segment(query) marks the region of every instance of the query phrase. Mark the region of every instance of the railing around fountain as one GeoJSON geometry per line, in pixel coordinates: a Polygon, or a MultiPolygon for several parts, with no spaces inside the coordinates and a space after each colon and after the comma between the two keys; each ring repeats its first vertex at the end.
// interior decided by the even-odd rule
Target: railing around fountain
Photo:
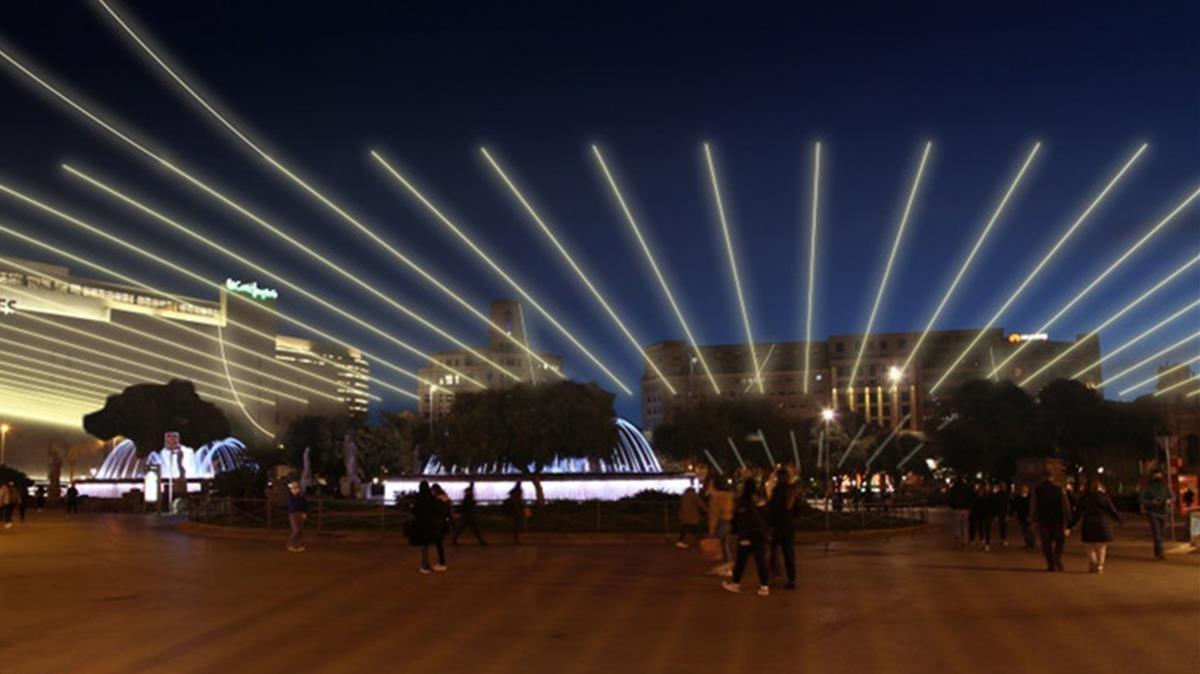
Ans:
{"type": "MultiPolygon", "coordinates": [[[[538,505],[530,503],[524,531],[532,533],[645,533],[676,534],[679,529],[677,500],[623,500],[619,501],[556,501],[538,505]]],[[[314,498],[309,500],[309,516],[305,527],[311,531],[401,533],[411,516],[407,502],[391,503],[325,498],[314,498]]],[[[903,527],[928,522],[928,505],[922,501],[888,505],[850,504],[846,510],[828,513],[818,509],[806,510],[795,517],[797,530],[813,532],[845,532],[903,527]]],[[[285,501],[273,499],[252,499],[204,496],[190,496],[187,511],[190,520],[199,523],[241,528],[285,530],[289,527],[285,501]]],[[[493,534],[511,532],[512,520],[504,505],[496,502],[480,502],[475,518],[481,530],[493,534]]]]}

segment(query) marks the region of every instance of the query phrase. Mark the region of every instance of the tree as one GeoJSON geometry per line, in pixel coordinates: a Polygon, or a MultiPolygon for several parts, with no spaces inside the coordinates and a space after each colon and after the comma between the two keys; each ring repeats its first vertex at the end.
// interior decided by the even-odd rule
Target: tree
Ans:
{"type": "Polygon", "coordinates": [[[937,433],[936,437],[945,465],[962,474],[984,473],[996,477],[1008,477],[1014,473],[1016,458],[1044,455],[1045,445],[1038,441],[1037,425],[1038,417],[1033,400],[1025,392],[1010,381],[996,383],[985,380],[973,380],[962,385],[942,405],[941,413],[945,416],[957,415],[956,421],[937,433]]]}
{"type": "Polygon", "coordinates": [[[310,466],[313,477],[323,477],[330,481],[340,478],[345,471],[341,453],[342,444],[347,433],[355,433],[360,423],[358,419],[344,416],[330,417],[315,415],[305,415],[293,421],[286,430],[282,439],[291,463],[298,471],[302,470],[305,449],[309,449],[310,466]]]}
{"type": "Polygon", "coordinates": [[[564,456],[600,459],[608,459],[617,443],[613,395],[592,384],[560,381],[534,386],[521,384],[510,388],[458,394],[448,414],[438,421],[430,442],[443,465],[473,468],[510,464],[525,472],[539,472],[556,458],[564,456]]]}
{"type": "Polygon", "coordinates": [[[804,425],[797,425],[782,415],[770,401],[758,398],[721,398],[699,401],[689,408],[678,413],[672,423],[659,426],[654,432],[655,446],[659,453],[675,460],[703,463],[708,461],[705,450],[712,454],[726,472],[739,464],[736,456],[729,446],[730,438],[734,441],[743,460],[749,465],[768,465],[767,456],[756,434],[761,430],[777,463],[792,461],[790,430],[796,433],[803,461],[814,457],[806,440],[808,433],[804,425]]]}
{"type": "Polygon", "coordinates": [[[93,436],[106,441],[118,435],[134,440],[139,457],[161,449],[165,432],[179,431],[181,444],[195,448],[230,435],[230,424],[222,411],[213,404],[201,399],[190,381],[172,380],[166,384],[137,384],[129,387],[117,395],[109,396],[103,409],[84,416],[84,429],[93,436]]]}
{"type": "Polygon", "coordinates": [[[412,413],[384,412],[380,414],[380,423],[359,429],[356,440],[361,467],[368,478],[417,472],[421,466],[414,465],[413,453],[415,430],[424,426],[412,413]]]}

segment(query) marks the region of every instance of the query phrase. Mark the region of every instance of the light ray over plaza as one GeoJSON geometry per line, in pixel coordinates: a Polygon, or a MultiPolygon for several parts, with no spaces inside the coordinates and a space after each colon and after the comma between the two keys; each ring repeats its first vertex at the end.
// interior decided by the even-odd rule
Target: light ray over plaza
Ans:
{"type": "Polygon", "coordinates": [[[713,195],[714,203],[723,236],[736,296],[740,311],[748,349],[751,355],[755,381],[760,395],[764,393],[764,386],[747,306],[738,269],[736,256],[724,206],[710,144],[704,142],[703,147],[713,195]]]}
{"type": "MultiPolygon", "coordinates": [[[[1119,395],[1123,396],[1143,387],[1154,384],[1159,381],[1162,377],[1187,368],[1192,364],[1200,361],[1200,355],[1198,355],[1162,370],[1120,391],[1119,395]]],[[[1176,388],[1179,384],[1178,382],[1170,388],[1161,390],[1155,393],[1155,395],[1162,392],[1176,388]]]]}
{"type": "Polygon", "coordinates": [[[1050,262],[1054,259],[1058,252],[1118,183],[1149,146],[1143,143],[1129,158],[1044,256],[971,341],[955,359],[930,389],[930,393],[935,393],[963,360],[967,357],[983,337],[996,323],[999,319],[1050,262]]]}
{"type": "Polygon", "coordinates": [[[927,323],[900,369],[901,373],[906,372],[938,319],[950,300],[959,284],[979,252],[992,229],[1000,217],[1041,147],[1041,142],[1036,142],[1033,146],[990,217],[975,242],[927,323]]]}
{"type": "MultiPolygon", "coordinates": [[[[224,287],[189,269],[180,264],[149,252],[114,235],[109,234],[81,220],[38,201],[25,197],[31,203],[62,219],[155,262],[178,274],[220,291],[224,287]]],[[[354,346],[304,321],[276,309],[269,309],[274,315],[294,325],[342,346],[356,350],[380,365],[419,381],[418,375],[363,349],[354,346]]],[[[92,264],[80,257],[0,224],[0,232],[68,258],[88,265],[139,287],[151,288],[107,268],[92,264]]],[[[419,399],[416,393],[374,377],[372,382],[412,399],[419,399]]],[[[275,337],[249,326],[228,321],[227,322],[274,341],[275,337]]],[[[252,300],[239,294],[231,294],[233,298],[264,310],[252,300]]],[[[171,294],[160,293],[175,300],[171,294]]],[[[0,191],[5,188],[0,184],[0,191]]]]}
{"type": "MultiPolygon", "coordinates": [[[[463,297],[379,235],[375,231],[267,152],[223,115],[142,39],[140,35],[107,4],[100,0],[103,8],[144,53],[192,99],[256,155],[354,228],[469,312],[545,367],[552,370],[551,366],[519,340],[513,339],[463,297]]],[[[464,343],[424,317],[397,303],[385,294],[379,293],[379,297],[419,323],[464,349],[470,349],[464,343]]],[[[504,375],[515,381],[520,381],[518,377],[507,370],[492,364],[504,375]]]]}
{"type": "Polygon", "coordinates": [[[552,325],[627,395],[633,395],[632,390],[603,362],[585,346],[540,303],[501,267],[422,193],[376,150],[371,150],[370,154],[387,173],[404,187],[443,224],[453,232],[457,237],[552,325]]]}
{"type": "MultiPolygon", "coordinates": [[[[1200,195],[1200,188],[1189,195],[1119,257],[1034,332],[1039,333],[1045,333],[1056,322],[1147,242],[1157,234],[1200,195]]],[[[1010,362],[1021,354],[1032,342],[1027,341],[1022,343],[1004,360],[994,368],[988,377],[994,377],[1010,362]]]]}
{"type": "MultiPolygon", "coordinates": [[[[1163,388],[1155,392],[1152,396],[1157,397],[1163,395],[1193,383],[1200,382],[1200,376],[1195,376],[1181,381],[1163,388]]],[[[1188,362],[1193,362],[1200,361],[1200,356],[1199,356],[1188,362]]]]}
{"type": "Polygon", "coordinates": [[[618,205],[637,240],[651,268],[681,327],[694,355],[701,365],[716,395],[720,395],[720,389],[714,376],[698,345],[696,340],[662,272],[641,232],[640,228],[629,207],[598,146],[593,143],[591,150],[611,190],[618,205]]]}
{"type": "Polygon", "coordinates": [[[1100,382],[1097,386],[1102,388],[1111,385],[1116,381],[1141,368],[1165,356],[1173,351],[1186,345],[1191,341],[1200,339],[1200,330],[1181,339],[1146,358],[1132,365],[1100,382]]]}
{"type": "Polygon", "coordinates": [[[641,344],[571,255],[554,234],[549,227],[497,161],[487,149],[480,147],[481,153],[502,180],[509,188],[517,200],[576,274],[585,286],[631,344],[643,357],[646,364],[651,368],[662,383],[673,396],[678,393],[658,366],[644,351],[641,344]]]}
{"type": "MultiPolygon", "coordinates": [[[[64,169],[84,182],[119,201],[128,205],[200,243],[296,292],[324,308],[379,336],[392,344],[458,376],[480,388],[486,388],[483,383],[438,360],[433,356],[397,338],[390,333],[327,300],[290,279],[220,244],[172,218],[148,206],[144,203],[69,165],[63,165],[64,169]]],[[[500,365],[476,350],[464,344],[459,344],[467,351],[493,367],[501,369],[500,365]]]]}
{"type": "MultiPolygon", "coordinates": [[[[409,309],[379,289],[248,209],[208,184],[148,148],[86,108],[26,67],[0,48],[0,56],[25,76],[84,117],[107,132],[150,159],[156,164],[237,213],[281,239],[327,268],[434,332],[461,346],[462,342],[419,314],[409,309]]],[[[491,323],[487,317],[470,305],[471,304],[404,257],[404,261],[445,292],[449,294],[472,313],[486,322],[507,338],[503,330],[491,323]]],[[[518,340],[509,340],[540,361],[539,357],[518,340]]],[[[499,367],[500,372],[514,381],[520,380],[517,376],[505,369],[499,367]]]]}
{"type": "Polygon", "coordinates": [[[1188,312],[1200,306],[1200,298],[1167,317],[1108,353],[1101,358],[1071,375],[1071,379],[1076,379],[1092,369],[1099,367],[1102,363],[1137,344],[1141,340],[1151,335],[1188,312]]]}
{"type": "Polygon", "coordinates": [[[805,344],[804,367],[802,390],[804,394],[808,394],[810,386],[810,370],[812,329],[814,306],[816,252],[818,233],[818,226],[821,154],[821,142],[814,143],[811,206],[807,294],[805,328],[805,344]]]}
{"type": "Polygon", "coordinates": [[[848,386],[852,392],[862,361],[893,267],[918,191],[933,144],[929,140],[925,145],[898,225],[893,243],[881,278],[879,287],[872,307],[864,333],[861,339],[857,355],[848,380],[848,386]]]}
{"type": "Polygon", "coordinates": [[[1200,262],[1200,254],[1182,265],[1108,318],[1087,334],[1084,338],[1076,340],[1071,346],[1060,352],[1053,358],[1020,382],[1020,386],[1024,387],[1087,341],[1095,337],[1103,330],[1159,291],[1194,265],[1200,262]]]}

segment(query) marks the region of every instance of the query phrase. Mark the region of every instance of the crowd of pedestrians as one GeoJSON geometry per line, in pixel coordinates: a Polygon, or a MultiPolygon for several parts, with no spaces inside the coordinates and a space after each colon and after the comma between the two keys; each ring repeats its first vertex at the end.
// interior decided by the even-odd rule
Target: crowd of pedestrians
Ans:
{"type": "MultiPolygon", "coordinates": [[[[982,481],[973,485],[965,479],[959,479],[949,488],[948,501],[955,544],[961,549],[977,546],[987,552],[997,540],[1001,546],[1007,546],[1007,526],[1010,519],[1015,519],[1020,528],[1024,547],[1032,550],[1040,545],[1047,572],[1064,572],[1063,551],[1073,530],[1078,530],[1081,542],[1087,546],[1090,573],[1104,573],[1108,546],[1114,539],[1113,522],[1122,523],[1122,518],[1099,476],[1084,480],[1079,491],[1059,486],[1054,480],[1051,472],[1046,471],[1036,487],[1022,486],[1016,497],[1012,496],[1006,483],[989,484],[982,481]],[[993,538],[993,525],[998,537],[993,538]]],[[[1163,541],[1171,495],[1160,471],[1154,471],[1138,494],[1139,506],[1149,523],[1155,559],[1164,559],[1163,541]]]]}

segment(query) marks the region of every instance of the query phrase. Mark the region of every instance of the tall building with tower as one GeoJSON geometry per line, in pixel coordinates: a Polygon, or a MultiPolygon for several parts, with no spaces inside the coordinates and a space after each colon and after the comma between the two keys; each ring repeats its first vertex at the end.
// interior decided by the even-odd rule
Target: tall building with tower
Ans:
{"type": "Polygon", "coordinates": [[[448,412],[457,393],[483,390],[460,376],[465,375],[479,382],[486,389],[501,388],[519,383],[541,383],[556,379],[563,370],[563,360],[560,354],[537,353],[548,367],[514,344],[514,340],[529,346],[528,337],[521,304],[513,300],[495,300],[490,306],[489,319],[492,324],[487,344],[475,350],[516,376],[516,380],[504,375],[491,365],[465,350],[443,351],[432,354],[435,360],[460,372],[456,375],[437,365],[428,365],[418,370],[419,414],[426,419],[435,418],[448,412]]]}

